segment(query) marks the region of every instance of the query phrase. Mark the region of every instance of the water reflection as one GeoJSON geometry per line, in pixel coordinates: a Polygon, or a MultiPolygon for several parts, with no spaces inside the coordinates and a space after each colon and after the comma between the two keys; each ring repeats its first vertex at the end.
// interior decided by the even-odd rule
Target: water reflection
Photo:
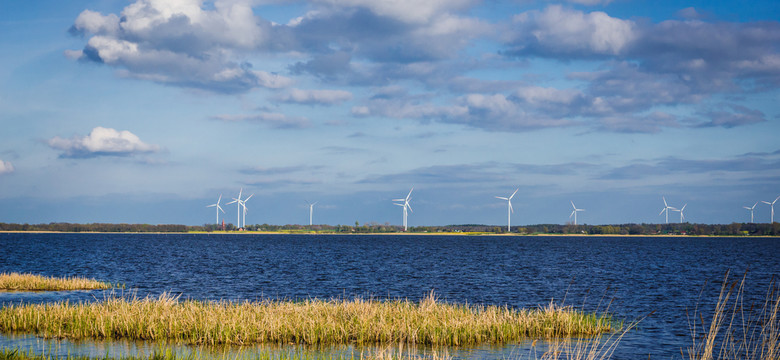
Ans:
{"type": "Polygon", "coordinates": [[[525,340],[509,345],[485,345],[474,347],[446,347],[412,346],[405,344],[370,346],[340,345],[330,346],[317,346],[285,344],[263,344],[248,346],[196,346],[173,343],[120,340],[108,341],[48,339],[26,334],[7,334],[0,334],[0,348],[17,349],[21,352],[47,355],[52,357],[85,356],[93,358],[118,358],[130,356],[148,357],[155,354],[174,354],[181,358],[211,359],[417,359],[574,359],[579,355],[594,352],[605,355],[615,345],[618,338],[609,336],[593,339],[535,340],[525,340]]]}

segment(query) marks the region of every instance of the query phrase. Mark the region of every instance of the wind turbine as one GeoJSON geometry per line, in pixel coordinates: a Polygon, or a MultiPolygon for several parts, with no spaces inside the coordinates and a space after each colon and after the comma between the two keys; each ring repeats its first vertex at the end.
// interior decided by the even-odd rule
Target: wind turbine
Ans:
{"type": "Polygon", "coordinates": [[[586,210],[584,209],[577,209],[572,200],[571,202],[573,209],[572,214],[571,212],[570,219],[573,215],[574,219],[574,225],[577,225],[577,212],[584,211],[586,210]]]}
{"type": "Polygon", "coordinates": [[[680,212],[680,223],[682,224],[684,219],[684,215],[683,214],[684,210],[687,205],[687,202],[682,208],[678,210],[673,208],[671,209],[674,211],[680,212]]]}
{"type": "Polygon", "coordinates": [[[770,224],[774,223],[773,217],[774,215],[774,209],[773,207],[776,201],[777,202],[780,197],[779,195],[775,200],[771,202],[772,203],[765,201],[761,201],[764,203],[770,205],[771,209],[771,217],[770,224]]]}
{"type": "Polygon", "coordinates": [[[317,201],[313,203],[309,203],[306,199],[306,202],[309,206],[309,226],[312,226],[313,208],[318,202],[319,201],[317,201]]]}
{"type": "Polygon", "coordinates": [[[220,205],[221,197],[222,196],[220,193],[220,195],[217,202],[214,204],[208,205],[205,207],[216,207],[216,224],[219,224],[219,218],[218,220],[219,215],[219,211],[221,211],[224,213],[225,213],[223,209],[222,209],[220,205]]]}
{"type": "Polygon", "coordinates": [[[676,208],[669,206],[668,205],[667,200],[666,202],[665,197],[662,197],[664,202],[665,206],[659,214],[660,215],[666,212],[666,224],[670,223],[669,222],[668,220],[669,210],[677,210],[676,208]]]}
{"type": "Polygon", "coordinates": [[[241,188],[239,193],[238,198],[233,198],[233,201],[230,202],[225,205],[227,205],[234,204],[232,203],[237,203],[237,228],[240,229],[241,227],[241,221],[240,223],[241,217],[241,210],[242,202],[241,198],[242,192],[243,189],[241,188]]]}
{"type": "Polygon", "coordinates": [[[495,198],[506,200],[508,204],[508,219],[507,232],[511,232],[511,213],[513,213],[513,209],[511,204],[511,200],[519,190],[519,188],[517,188],[513,194],[508,197],[503,197],[495,196],[495,198]]]}
{"type": "Polygon", "coordinates": [[[754,210],[755,208],[758,203],[757,201],[752,207],[743,206],[743,207],[751,212],[751,223],[755,222],[754,221],[754,216],[753,218],[754,210]]]}
{"type": "Polygon", "coordinates": [[[243,208],[243,222],[244,228],[246,225],[245,217],[247,212],[246,202],[255,194],[253,194],[251,195],[242,201],[240,201],[240,204],[243,208]]]}
{"type": "Polygon", "coordinates": [[[393,204],[395,205],[404,207],[403,208],[403,221],[404,231],[407,231],[408,227],[407,226],[407,215],[408,217],[407,209],[413,212],[413,211],[409,203],[411,194],[413,190],[413,187],[408,194],[406,198],[398,199],[394,199],[391,201],[403,201],[403,204],[395,203],[393,204]]]}

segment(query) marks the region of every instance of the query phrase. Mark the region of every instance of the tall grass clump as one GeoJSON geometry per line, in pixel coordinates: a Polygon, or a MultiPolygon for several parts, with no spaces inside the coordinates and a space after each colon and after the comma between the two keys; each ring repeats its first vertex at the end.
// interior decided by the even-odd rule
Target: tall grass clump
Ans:
{"type": "Polygon", "coordinates": [[[780,318],[778,314],[780,307],[780,295],[775,278],[771,281],[764,300],[758,302],[745,300],[745,281],[747,273],[739,280],[731,280],[727,271],[721,288],[718,300],[713,311],[711,319],[706,319],[697,308],[689,319],[693,345],[687,349],[688,358],[692,360],[708,360],[717,359],[721,360],[740,359],[773,360],[780,359],[780,318]]]}
{"type": "Polygon", "coordinates": [[[94,279],[90,279],[78,277],[64,277],[60,278],[54,277],[46,277],[39,275],[32,274],[8,273],[0,273],[0,290],[23,291],[47,291],[80,290],[108,289],[113,287],[110,283],[98,281],[94,279]]]}
{"type": "Polygon", "coordinates": [[[549,338],[596,335],[614,330],[616,326],[609,316],[585,313],[574,308],[554,305],[528,310],[497,306],[451,304],[438,301],[432,293],[417,303],[405,300],[381,301],[359,298],[348,300],[322,300],[312,299],[298,302],[269,300],[237,302],[208,302],[185,300],[166,294],[153,298],[108,297],[102,301],[89,303],[12,304],[0,309],[0,331],[34,333],[40,336],[54,338],[91,339],[169,340],[191,344],[216,345],[220,344],[239,345],[266,343],[327,345],[338,344],[411,344],[456,346],[488,343],[503,344],[526,338],[549,338]]]}

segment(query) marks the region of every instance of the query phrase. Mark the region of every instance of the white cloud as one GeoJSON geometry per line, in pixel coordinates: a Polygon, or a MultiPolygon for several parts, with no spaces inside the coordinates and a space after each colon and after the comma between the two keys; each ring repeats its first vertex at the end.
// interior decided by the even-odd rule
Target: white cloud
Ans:
{"type": "Polygon", "coordinates": [[[65,50],[66,57],[103,63],[116,68],[125,76],[178,86],[199,88],[222,93],[242,93],[257,87],[282,88],[292,85],[290,79],[263,71],[252,70],[252,66],[245,59],[248,53],[264,49],[269,44],[273,27],[270,22],[255,16],[252,7],[254,1],[215,1],[212,8],[205,8],[202,0],[137,0],[124,8],[119,17],[114,14],[104,15],[88,10],[83,11],[76,19],[71,31],[91,36],[82,50],[65,50]]]}
{"type": "Polygon", "coordinates": [[[48,145],[55,149],[64,151],[60,157],[75,158],[86,158],[100,156],[126,156],[141,153],[150,153],[159,151],[160,147],[157,145],[147,144],[141,141],[139,137],[128,131],[119,131],[110,128],[96,127],[86,136],[75,136],[69,139],[54,137],[48,141],[48,145]]]}
{"type": "Polygon", "coordinates": [[[414,23],[424,23],[437,16],[442,14],[460,10],[475,2],[472,0],[426,0],[422,1],[418,0],[317,0],[317,2],[342,7],[350,6],[367,8],[377,15],[391,17],[405,22],[414,23]]]}
{"type": "Polygon", "coordinates": [[[573,54],[596,55],[617,55],[625,52],[627,48],[637,36],[637,26],[633,21],[620,19],[612,17],[603,12],[597,11],[586,13],[577,10],[569,9],[559,5],[551,5],[541,11],[533,10],[514,16],[513,22],[516,27],[515,36],[510,42],[514,48],[510,52],[524,53],[573,54]]]}
{"type": "Polygon", "coordinates": [[[307,104],[318,104],[331,105],[340,103],[351,100],[353,96],[351,92],[340,90],[313,90],[295,89],[295,88],[282,95],[278,96],[277,100],[284,102],[307,104]]]}
{"type": "Polygon", "coordinates": [[[8,161],[4,161],[0,159],[0,175],[10,173],[15,171],[14,167],[12,163],[8,161]]]}

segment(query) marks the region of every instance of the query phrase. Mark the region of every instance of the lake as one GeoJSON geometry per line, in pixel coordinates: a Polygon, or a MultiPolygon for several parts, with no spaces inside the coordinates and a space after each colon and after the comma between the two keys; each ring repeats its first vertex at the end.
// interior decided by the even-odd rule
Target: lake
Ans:
{"type": "MultiPolygon", "coordinates": [[[[141,297],[169,292],[200,300],[234,300],[374,297],[418,299],[433,291],[443,301],[462,303],[505,305],[518,308],[545,305],[553,301],[592,310],[607,310],[617,318],[631,321],[653,313],[623,338],[612,359],[680,359],[680,349],[691,345],[691,336],[686,317],[686,309],[711,310],[728,269],[737,280],[747,271],[746,300],[763,300],[773,275],[780,275],[780,239],[765,238],[482,236],[388,235],[120,234],[52,234],[0,233],[0,272],[26,272],[52,276],[80,276],[121,283],[141,297]]],[[[12,302],[93,301],[103,296],[100,291],[35,293],[0,292],[0,305],[12,302]]],[[[528,343],[507,346],[452,350],[451,356],[472,358],[507,358],[523,352],[528,343]]],[[[42,344],[38,338],[5,334],[0,339],[0,346],[10,347],[42,344]]]]}

